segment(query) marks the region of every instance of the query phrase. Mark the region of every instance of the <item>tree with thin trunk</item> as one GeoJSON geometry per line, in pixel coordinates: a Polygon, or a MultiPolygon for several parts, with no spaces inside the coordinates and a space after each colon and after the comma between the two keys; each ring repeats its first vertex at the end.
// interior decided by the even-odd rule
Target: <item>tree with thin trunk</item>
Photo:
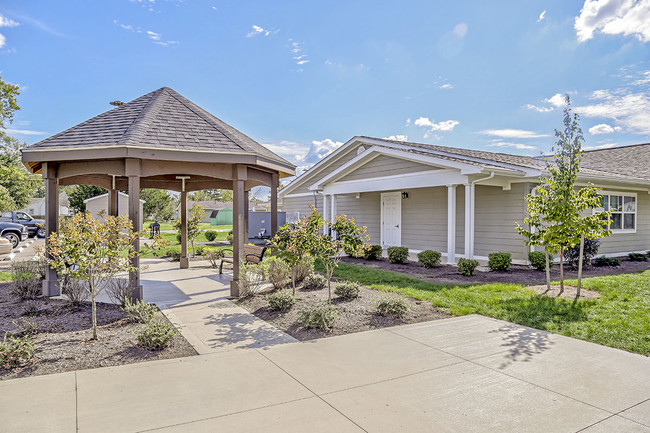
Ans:
{"type": "Polygon", "coordinates": [[[97,313],[96,298],[118,274],[138,270],[131,265],[131,259],[138,254],[133,247],[134,242],[138,241],[139,233],[133,231],[131,221],[125,216],[106,216],[101,219],[95,219],[90,213],[77,213],[71,218],[61,219],[59,231],[51,234],[46,244],[46,248],[48,264],[59,273],[60,277],[69,277],[86,282],[86,288],[91,296],[92,314],[92,339],[97,339],[97,313]]]}
{"type": "MultiPolygon", "coordinates": [[[[188,213],[187,222],[187,240],[191,243],[192,249],[192,255],[195,255],[194,241],[201,232],[200,226],[201,222],[205,216],[205,210],[196,202],[190,209],[188,213]]],[[[178,235],[182,235],[181,230],[181,218],[179,218],[173,222],[174,227],[179,231],[178,235]]]]}

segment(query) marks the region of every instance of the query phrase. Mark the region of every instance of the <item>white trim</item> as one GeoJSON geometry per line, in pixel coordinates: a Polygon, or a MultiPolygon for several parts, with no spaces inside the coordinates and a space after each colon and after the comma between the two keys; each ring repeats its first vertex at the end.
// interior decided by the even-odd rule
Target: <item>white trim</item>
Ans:
{"type": "Polygon", "coordinates": [[[323,191],[328,194],[339,194],[369,192],[388,191],[399,189],[419,188],[439,186],[444,186],[450,184],[462,184],[468,182],[467,176],[460,175],[458,171],[454,169],[440,169],[436,170],[381,177],[347,181],[340,181],[324,186],[323,191]]]}
{"type": "Polygon", "coordinates": [[[472,246],[471,232],[472,228],[472,202],[471,185],[468,183],[464,184],[465,194],[465,200],[464,204],[465,208],[465,219],[464,223],[465,228],[464,235],[464,256],[467,257],[471,256],[472,246]]]}
{"type": "MultiPolygon", "coordinates": [[[[108,195],[108,193],[104,193],[104,194],[99,195],[88,198],[84,200],[84,203],[87,203],[103,197],[107,197],[108,195]]],[[[126,198],[130,197],[126,194],[120,191],[118,191],[120,196],[126,198]]],[[[142,203],[145,203],[145,200],[141,199],[138,200],[142,203]]]]}
{"type": "MultiPolygon", "coordinates": [[[[634,218],[635,225],[634,229],[624,229],[624,216],[626,213],[624,210],[620,212],[615,212],[621,214],[621,229],[611,229],[612,234],[633,234],[637,233],[638,223],[639,205],[638,196],[636,192],[625,192],[617,191],[602,190],[598,191],[598,195],[615,196],[623,196],[623,201],[622,206],[624,206],[624,197],[634,197],[635,201],[635,205],[634,218]]],[[[632,212],[626,212],[629,214],[632,212]]]]}
{"type": "Polygon", "coordinates": [[[448,193],[448,198],[447,235],[447,247],[448,255],[447,264],[455,264],[455,254],[456,244],[455,240],[456,236],[456,185],[447,185],[448,193]]]}
{"type": "MultiPolygon", "coordinates": [[[[323,219],[327,219],[328,209],[328,197],[327,195],[323,193],[323,211],[322,215],[323,219]]],[[[328,230],[328,225],[324,223],[323,224],[323,234],[327,236],[328,230]]]]}
{"type": "MultiPolygon", "coordinates": [[[[333,193],[330,197],[331,197],[330,215],[331,215],[330,220],[331,225],[335,222],[336,212],[336,197],[333,193]]],[[[331,235],[334,239],[338,239],[337,238],[336,232],[332,231],[331,235]]]]}
{"type": "Polygon", "coordinates": [[[300,193],[284,195],[282,198],[303,197],[304,197],[308,196],[313,197],[316,192],[309,192],[307,193],[300,193]]]}

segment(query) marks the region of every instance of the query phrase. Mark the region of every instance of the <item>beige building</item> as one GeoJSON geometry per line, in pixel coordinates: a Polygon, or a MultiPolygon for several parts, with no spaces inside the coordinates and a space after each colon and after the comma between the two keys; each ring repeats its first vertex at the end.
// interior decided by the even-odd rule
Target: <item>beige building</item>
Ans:
{"type": "MultiPolygon", "coordinates": [[[[100,218],[101,215],[109,215],[109,198],[108,193],[101,195],[89,198],[83,201],[85,202],[87,212],[91,213],[96,218],[100,218]]],[[[129,215],[128,208],[128,194],[117,191],[118,195],[117,206],[117,214],[127,216],[129,215]]],[[[143,225],[143,208],[144,200],[140,200],[139,220],[140,219],[139,227],[146,229],[143,225]]]]}
{"type": "MultiPolygon", "coordinates": [[[[367,226],[372,243],[384,246],[407,246],[412,254],[429,249],[440,251],[449,263],[454,264],[461,256],[485,261],[491,252],[511,252],[514,263],[526,264],[530,249],[514,228],[517,223],[523,225],[526,214],[526,196],[533,191],[545,167],[543,158],[396,141],[366,137],[354,137],[285,187],[279,194],[283,211],[299,213],[301,217],[315,204],[328,220],[341,213],[354,217],[357,224],[367,226]]],[[[650,246],[650,144],[589,151],[584,153],[578,183],[584,185],[590,182],[601,188],[605,206],[612,212],[611,237],[601,240],[600,254],[625,255],[631,252],[646,252],[650,246]]]]}

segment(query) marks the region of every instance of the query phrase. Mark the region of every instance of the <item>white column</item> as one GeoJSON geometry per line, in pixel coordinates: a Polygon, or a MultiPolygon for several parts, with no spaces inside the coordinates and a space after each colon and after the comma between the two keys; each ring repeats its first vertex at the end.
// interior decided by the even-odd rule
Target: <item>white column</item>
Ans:
{"type": "Polygon", "coordinates": [[[455,240],[456,234],[456,185],[448,185],[448,217],[447,226],[448,230],[447,237],[447,264],[456,264],[455,257],[456,244],[455,240]]]}
{"type": "MultiPolygon", "coordinates": [[[[323,211],[322,216],[325,221],[328,217],[328,195],[323,194],[323,211]]],[[[328,226],[327,224],[323,224],[323,234],[327,235],[328,231],[328,226]]]]}
{"type": "Polygon", "coordinates": [[[472,235],[472,224],[473,204],[472,187],[469,183],[464,185],[465,191],[465,223],[464,246],[464,252],[466,258],[473,258],[472,235]]]}
{"type": "MultiPolygon", "coordinates": [[[[331,197],[330,216],[330,223],[334,223],[336,215],[336,197],[333,193],[330,197],[331,197]]],[[[332,231],[332,237],[336,239],[336,233],[332,231]]]]}

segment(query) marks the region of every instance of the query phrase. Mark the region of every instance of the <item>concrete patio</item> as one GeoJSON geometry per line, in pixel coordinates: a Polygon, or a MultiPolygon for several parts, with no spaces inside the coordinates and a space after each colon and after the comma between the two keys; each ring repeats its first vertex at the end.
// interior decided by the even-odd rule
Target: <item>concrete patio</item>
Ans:
{"type": "Polygon", "coordinates": [[[0,416],[3,432],[53,431],[110,432],[152,431],[297,432],[397,431],[412,432],[650,432],[650,358],[478,316],[467,316],[304,342],[219,352],[188,358],[150,362],[0,382],[0,416]]]}

